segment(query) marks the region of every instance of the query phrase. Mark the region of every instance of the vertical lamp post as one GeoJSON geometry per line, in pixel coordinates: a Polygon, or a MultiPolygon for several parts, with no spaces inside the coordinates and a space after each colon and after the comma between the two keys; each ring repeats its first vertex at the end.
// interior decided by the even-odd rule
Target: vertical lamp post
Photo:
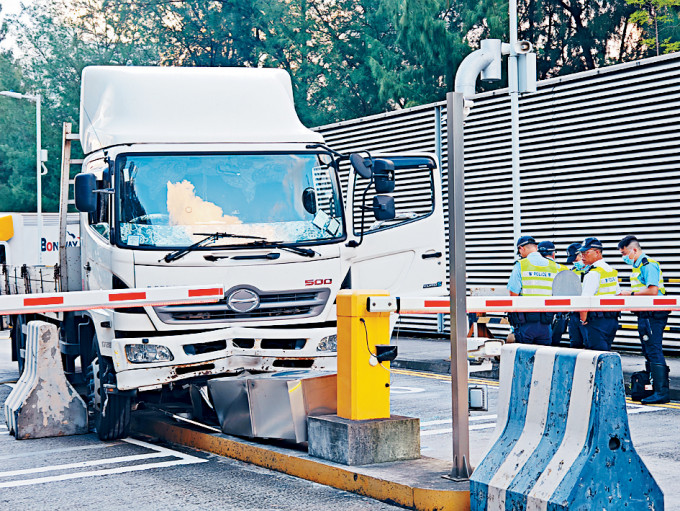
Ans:
{"type": "Polygon", "coordinates": [[[33,95],[23,94],[11,91],[0,91],[0,96],[4,96],[17,99],[26,99],[35,102],[36,106],[36,170],[37,192],[37,228],[39,244],[38,250],[39,258],[39,264],[42,264],[42,251],[41,247],[42,241],[42,210],[41,199],[42,195],[41,176],[43,175],[42,168],[42,163],[47,159],[43,157],[43,152],[41,146],[41,95],[33,95]]]}

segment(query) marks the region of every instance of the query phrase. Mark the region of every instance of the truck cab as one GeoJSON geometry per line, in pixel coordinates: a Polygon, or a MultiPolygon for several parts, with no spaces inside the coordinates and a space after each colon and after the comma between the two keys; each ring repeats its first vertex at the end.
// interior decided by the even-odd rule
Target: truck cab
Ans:
{"type": "Polygon", "coordinates": [[[444,231],[440,170],[430,154],[341,154],[326,146],[321,135],[302,126],[295,111],[289,74],[279,69],[90,67],[83,70],[80,136],[85,158],[75,182],[76,206],[80,212],[82,289],[118,289],[219,283],[226,291],[219,303],[85,311],[73,325],[100,437],[110,439],[126,434],[130,395],[218,375],[297,368],[334,370],[336,366],[336,295],[340,289],[385,289],[395,294],[438,295],[445,294],[444,231]]]}

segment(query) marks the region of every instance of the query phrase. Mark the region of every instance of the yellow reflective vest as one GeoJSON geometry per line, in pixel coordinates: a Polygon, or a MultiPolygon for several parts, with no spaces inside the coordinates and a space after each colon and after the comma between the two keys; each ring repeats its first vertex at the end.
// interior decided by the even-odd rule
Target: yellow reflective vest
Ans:
{"type": "Polygon", "coordinates": [[[552,287],[553,281],[556,275],[560,270],[556,262],[547,258],[548,266],[537,266],[532,264],[528,258],[520,259],[520,266],[522,289],[521,296],[552,296],[552,287]]]}
{"type": "Polygon", "coordinates": [[[614,295],[616,294],[618,279],[618,271],[613,269],[609,271],[599,267],[592,267],[589,271],[594,271],[598,273],[600,278],[599,288],[595,295],[614,295]]]}
{"type": "Polygon", "coordinates": [[[666,290],[664,286],[663,279],[663,274],[661,270],[660,264],[658,262],[647,257],[645,257],[641,262],[640,266],[636,267],[634,266],[632,270],[632,275],[630,280],[631,284],[631,289],[633,293],[640,291],[647,287],[641,280],[641,267],[647,264],[656,264],[659,268],[659,283],[658,287],[662,294],[666,295],[666,290]]]}

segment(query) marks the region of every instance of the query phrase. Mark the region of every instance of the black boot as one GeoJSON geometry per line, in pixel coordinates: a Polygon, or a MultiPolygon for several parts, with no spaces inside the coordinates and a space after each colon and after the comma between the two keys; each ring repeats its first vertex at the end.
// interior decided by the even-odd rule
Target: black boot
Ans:
{"type": "Polygon", "coordinates": [[[650,396],[641,400],[642,404],[661,404],[670,402],[669,395],[669,368],[665,365],[659,365],[651,364],[652,382],[654,393],[650,396]]]}

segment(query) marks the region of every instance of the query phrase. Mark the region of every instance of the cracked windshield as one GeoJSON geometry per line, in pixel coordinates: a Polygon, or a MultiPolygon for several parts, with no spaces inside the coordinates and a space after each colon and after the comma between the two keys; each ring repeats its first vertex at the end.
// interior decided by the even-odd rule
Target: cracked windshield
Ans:
{"type": "MultiPolygon", "coordinates": [[[[326,241],[343,236],[342,207],[330,157],[324,154],[297,154],[147,155],[125,155],[118,158],[121,202],[119,220],[120,241],[129,246],[173,248],[188,246],[205,236],[216,232],[262,238],[267,241],[278,241],[288,243],[326,241]]],[[[207,247],[244,244],[252,240],[230,236],[207,247]]]]}

